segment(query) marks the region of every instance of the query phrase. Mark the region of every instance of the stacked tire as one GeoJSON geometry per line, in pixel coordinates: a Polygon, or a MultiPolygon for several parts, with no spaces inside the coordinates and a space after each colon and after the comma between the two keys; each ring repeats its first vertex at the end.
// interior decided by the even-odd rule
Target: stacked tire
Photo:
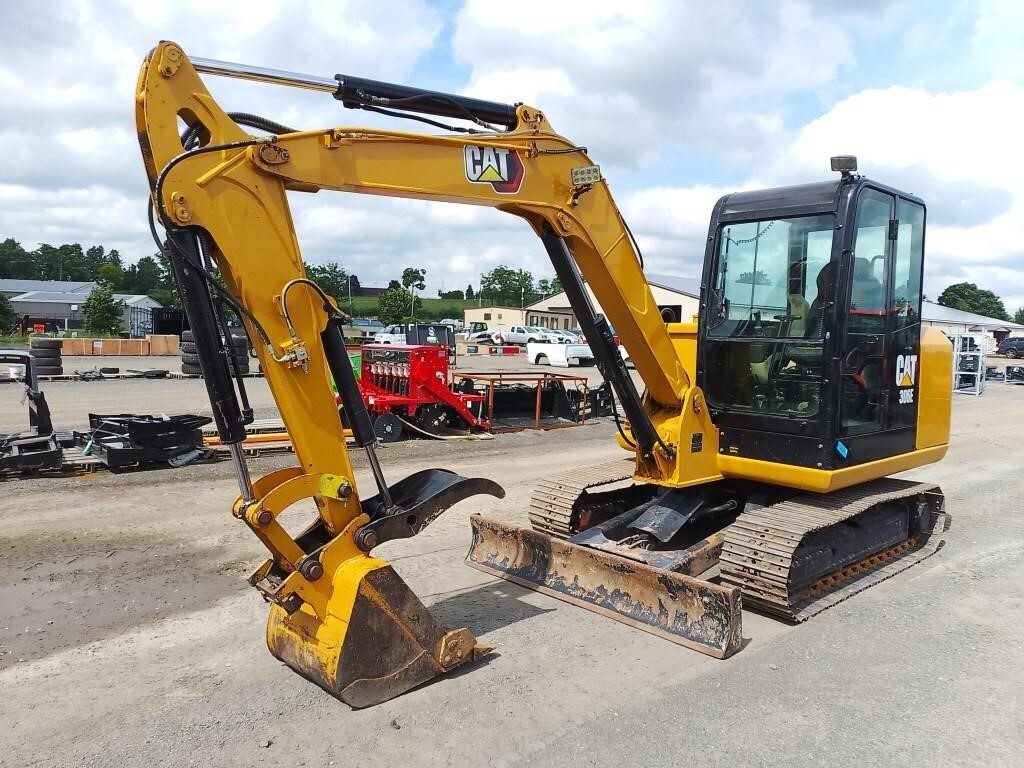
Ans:
{"type": "Polygon", "coordinates": [[[38,337],[30,339],[30,353],[34,360],[35,374],[41,376],[54,376],[63,374],[62,359],[62,340],[58,338],[38,337]]]}
{"type": "MultiPolygon", "coordinates": [[[[186,375],[202,375],[198,354],[193,334],[190,330],[182,331],[180,344],[181,368],[182,373],[186,375]]],[[[243,375],[249,373],[248,341],[244,335],[232,335],[229,340],[231,355],[229,365],[232,375],[237,374],[243,375]]]]}

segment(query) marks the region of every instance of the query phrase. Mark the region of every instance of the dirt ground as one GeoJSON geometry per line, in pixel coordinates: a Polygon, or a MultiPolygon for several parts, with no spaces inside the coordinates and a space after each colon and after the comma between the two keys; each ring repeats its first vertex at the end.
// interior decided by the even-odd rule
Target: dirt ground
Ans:
{"type": "MultiPolygon", "coordinates": [[[[468,515],[477,512],[524,524],[530,490],[537,477],[619,456],[609,423],[544,433],[518,433],[469,444],[410,441],[384,447],[381,456],[389,481],[431,465],[495,479],[507,489],[507,499],[473,498],[454,507],[415,539],[390,543],[379,549],[444,624],[469,627],[498,650],[484,661],[377,707],[353,712],[276,661],[264,647],[265,604],[244,580],[262,559],[262,546],[227,510],[237,491],[230,464],[52,479],[0,481],[0,688],[3,692],[0,766],[391,766],[778,765],[803,766],[1018,765],[1024,744],[1024,480],[1020,426],[1024,421],[1024,387],[993,382],[983,396],[955,398],[953,443],[947,460],[907,475],[941,482],[953,520],[944,549],[922,564],[796,627],[744,612],[745,649],[729,660],[717,661],[586,611],[481,574],[462,563],[469,541],[468,515]]],[[[54,383],[45,387],[58,419],[68,421],[100,407],[142,411],[186,409],[204,399],[201,381],[54,383]]],[[[0,385],[0,425],[19,425],[24,416],[11,385],[0,385]]],[[[254,475],[294,461],[291,455],[253,460],[254,475]]],[[[251,391],[258,410],[272,408],[262,380],[251,391]]],[[[355,456],[362,487],[371,487],[364,459],[355,456]]]]}

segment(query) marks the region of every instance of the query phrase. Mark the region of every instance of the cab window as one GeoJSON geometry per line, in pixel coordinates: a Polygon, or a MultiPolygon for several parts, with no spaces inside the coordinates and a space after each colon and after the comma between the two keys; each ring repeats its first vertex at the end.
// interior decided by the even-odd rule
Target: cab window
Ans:
{"type": "Polygon", "coordinates": [[[833,243],[836,230],[834,214],[825,214],[726,224],[719,229],[716,258],[707,310],[705,392],[711,404],[718,408],[805,420],[814,419],[820,413],[826,324],[834,279],[833,243]]]}
{"type": "Polygon", "coordinates": [[[883,333],[885,328],[887,271],[887,247],[892,197],[873,190],[866,190],[861,196],[857,213],[856,230],[850,286],[848,329],[852,333],[883,333]]]}
{"type": "Polygon", "coordinates": [[[845,334],[840,355],[840,396],[841,435],[849,436],[882,430],[885,413],[886,366],[887,300],[889,293],[889,262],[891,257],[890,234],[894,200],[893,196],[876,189],[866,188],[860,194],[856,212],[854,246],[849,269],[850,275],[845,334]]]}
{"type": "Polygon", "coordinates": [[[820,291],[830,281],[826,265],[830,262],[834,225],[832,214],[740,223],[725,226],[721,229],[714,286],[721,308],[717,323],[709,331],[710,336],[752,337],[820,337],[822,329],[820,291]]]}
{"type": "Polygon", "coordinates": [[[900,198],[897,207],[897,217],[899,221],[894,268],[894,300],[889,312],[895,317],[894,330],[918,323],[920,319],[920,308],[922,296],[921,281],[925,218],[925,211],[922,205],[900,198]]]}

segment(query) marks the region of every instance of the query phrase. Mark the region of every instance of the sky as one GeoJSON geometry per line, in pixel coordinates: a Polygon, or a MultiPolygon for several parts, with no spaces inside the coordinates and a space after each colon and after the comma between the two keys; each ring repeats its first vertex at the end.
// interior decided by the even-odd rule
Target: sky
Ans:
{"type": "MultiPolygon", "coordinates": [[[[160,40],[175,40],[188,54],[330,77],[339,72],[542,108],[557,131],[590,149],[639,242],[651,273],[699,276],[710,212],[717,198],[732,191],[828,179],[830,155],[855,154],[863,174],[924,197],[929,209],[924,291],[933,301],[947,284],[968,280],[1001,295],[1011,313],[1024,302],[1024,155],[1019,146],[1024,120],[1024,4],[1016,0],[948,0],[839,2],[694,0],[520,0],[512,5],[476,0],[251,0],[247,2],[118,0],[7,0],[0,32],[0,140],[7,151],[0,165],[0,240],[12,236],[26,247],[71,242],[117,248],[129,262],[154,252],[145,221],[147,186],[134,132],[133,89],[145,53],[160,40]]],[[[529,269],[539,278],[553,273],[541,246],[522,221],[491,209],[333,193],[290,196],[300,245],[307,262],[339,261],[366,285],[385,285],[406,266],[426,267],[428,292],[465,287],[498,264],[529,269]]],[[[209,77],[206,85],[226,109],[253,112],[302,129],[364,124],[410,130],[413,123],[347,110],[326,94],[209,77]]]]}

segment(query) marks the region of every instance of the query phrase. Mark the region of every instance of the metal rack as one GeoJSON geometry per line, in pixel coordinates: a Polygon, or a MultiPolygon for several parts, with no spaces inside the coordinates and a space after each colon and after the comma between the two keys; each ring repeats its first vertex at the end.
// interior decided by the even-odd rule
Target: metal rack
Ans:
{"type": "Polygon", "coordinates": [[[962,394],[980,395],[984,392],[986,380],[985,375],[985,356],[984,347],[986,340],[983,334],[958,334],[951,337],[954,345],[953,364],[953,391],[962,394]]]}

